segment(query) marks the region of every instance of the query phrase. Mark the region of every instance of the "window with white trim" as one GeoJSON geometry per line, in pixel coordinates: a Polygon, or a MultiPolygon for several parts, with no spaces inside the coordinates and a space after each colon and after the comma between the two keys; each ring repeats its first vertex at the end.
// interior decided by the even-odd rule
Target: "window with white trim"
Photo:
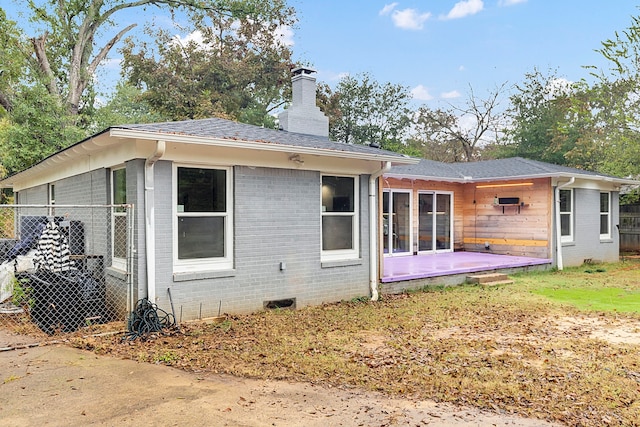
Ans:
{"type": "Polygon", "coordinates": [[[174,173],[174,271],[194,271],[232,268],[232,209],[231,168],[224,168],[174,166],[174,173]]]}
{"type": "MultiPolygon", "coordinates": [[[[127,219],[126,208],[113,206],[112,209],[112,266],[122,270],[126,270],[127,244],[127,219]]],[[[123,205],[127,203],[126,190],[126,169],[120,168],[118,169],[113,169],[111,175],[112,201],[112,205],[123,205]]]]}
{"type": "Polygon", "coordinates": [[[574,212],[573,193],[573,189],[561,189],[559,192],[560,201],[559,206],[560,214],[561,242],[573,242],[574,226],[573,216],[574,212]]]}
{"type": "Polygon", "coordinates": [[[340,176],[322,175],[321,181],[322,252],[321,257],[323,261],[359,258],[358,243],[359,239],[358,228],[359,221],[358,190],[357,179],[353,176],[340,176]]]}
{"type": "Polygon", "coordinates": [[[606,192],[600,192],[600,239],[611,239],[611,200],[610,193],[606,192]]]}

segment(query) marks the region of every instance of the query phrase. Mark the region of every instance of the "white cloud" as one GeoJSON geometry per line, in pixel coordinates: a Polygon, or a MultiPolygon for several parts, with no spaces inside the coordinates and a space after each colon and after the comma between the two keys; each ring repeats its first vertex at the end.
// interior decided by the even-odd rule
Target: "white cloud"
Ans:
{"type": "Polygon", "coordinates": [[[380,16],[384,16],[390,14],[395,8],[398,4],[397,2],[393,2],[395,3],[387,4],[380,10],[379,14],[380,16]]]}
{"type": "Polygon", "coordinates": [[[453,99],[458,98],[462,96],[461,93],[456,90],[451,91],[442,93],[440,94],[441,98],[446,99],[453,99]]]}
{"type": "Polygon", "coordinates": [[[455,4],[453,8],[449,12],[446,16],[445,16],[440,19],[457,19],[476,14],[483,10],[484,4],[482,0],[464,0],[455,4]]]}
{"type": "Polygon", "coordinates": [[[194,43],[203,48],[205,47],[203,36],[201,31],[197,30],[191,33],[190,33],[183,37],[179,35],[174,36],[171,42],[173,44],[177,44],[181,46],[186,46],[190,43],[194,43]]]}
{"type": "Polygon", "coordinates": [[[280,26],[276,29],[276,38],[284,45],[290,47],[294,45],[294,33],[293,29],[289,26],[284,25],[280,26]]]}
{"type": "Polygon", "coordinates": [[[458,71],[462,72],[466,71],[466,69],[464,65],[460,65],[458,69],[458,71]]]}
{"type": "Polygon", "coordinates": [[[429,93],[428,88],[427,88],[422,85],[417,86],[411,90],[412,97],[417,100],[426,101],[432,100],[433,96],[429,93]]]}
{"type": "Polygon", "coordinates": [[[431,17],[431,13],[420,13],[414,9],[405,9],[403,10],[394,10],[392,15],[392,19],[395,25],[400,28],[404,29],[415,30],[419,30],[424,27],[424,23],[431,17]]]}
{"type": "Polygon", "coordinates": [[[512,6],[518,4],[526,3],[529,0],[499,0],[498,5],[501,7],[505,7],[512,6]]]}

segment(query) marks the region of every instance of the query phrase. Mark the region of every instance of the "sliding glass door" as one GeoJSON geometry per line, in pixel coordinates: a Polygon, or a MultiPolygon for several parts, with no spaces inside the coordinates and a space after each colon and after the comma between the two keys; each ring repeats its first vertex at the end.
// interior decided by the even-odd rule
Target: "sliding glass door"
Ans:
{"type": "Polygon", "coordinates": [[[388,190],[383,192],[383,249],[385,254],[394,254],[398,255],[405,254],[411,254],[411,194],[409,191],[395,190],[388,190]]]}
{"type": "Polygon", "coordinates": [[[452,227],[452,202],[453,198],[451,193],[428,192],[420,192],[418,195],[418,250],[421,252],[451,251],[453,238],[452,227]]]}

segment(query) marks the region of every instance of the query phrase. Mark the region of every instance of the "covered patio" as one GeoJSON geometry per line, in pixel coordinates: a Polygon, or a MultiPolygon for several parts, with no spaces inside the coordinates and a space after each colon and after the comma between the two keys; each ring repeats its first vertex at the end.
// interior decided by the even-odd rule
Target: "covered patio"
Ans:
{"type": "Polygon", "coordinates": [[[389,283],[420,279],[432,278],[442,276],[451,276],[482,272],[501,270],[509,270],[534,266],[550,265],[553,260],[519,256],[460,251],[462,252],[452,252],[407,256],[385,257],[384,261],[382,283],[389,283]]]}

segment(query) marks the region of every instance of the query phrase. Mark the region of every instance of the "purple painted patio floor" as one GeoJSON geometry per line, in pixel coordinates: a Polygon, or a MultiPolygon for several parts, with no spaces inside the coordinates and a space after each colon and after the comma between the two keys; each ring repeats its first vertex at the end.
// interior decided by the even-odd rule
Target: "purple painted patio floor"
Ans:
{"type": "Polygon", "coordinates": [[[385,257],[382,282],[386,283],[423,278],[470,273],[493,270],[550,264],[552,260],[519,256],[488,254],[490,253],[462,252],[451,252],[446,253],[393,257],[385,257]]]}

